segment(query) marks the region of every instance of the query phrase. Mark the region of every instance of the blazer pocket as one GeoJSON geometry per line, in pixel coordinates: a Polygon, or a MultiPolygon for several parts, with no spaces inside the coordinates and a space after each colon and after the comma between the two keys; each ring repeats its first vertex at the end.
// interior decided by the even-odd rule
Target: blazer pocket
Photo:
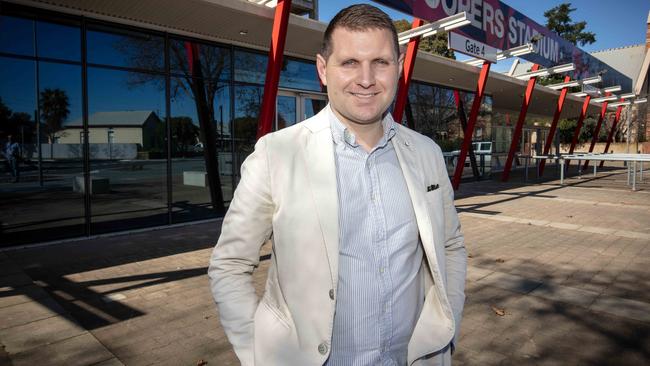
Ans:
{"type": "Polygon", "coordinates": [[[261,301],[261,306],[264,306],[269,313],[282,325],[288,329],[292,329],[288,319],[286,317],[276,306],[274,306],[268,296],[264,296],[261,301]]]}
{"type": "Polygon", "coordinates": [[[429,202],[430,203],[440,202],[442,198],[441,193],[441,189],[439,188],[434,190],[426,192],[425,195],[425,196],[429,202]]]}

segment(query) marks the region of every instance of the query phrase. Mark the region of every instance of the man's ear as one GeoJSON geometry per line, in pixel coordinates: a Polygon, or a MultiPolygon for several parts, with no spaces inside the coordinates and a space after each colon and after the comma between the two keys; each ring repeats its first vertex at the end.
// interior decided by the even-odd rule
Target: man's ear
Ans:
{"type": "Polygon", "coordinates": [[[402,76],[404,62],[405,56],[405,52],[400,52],[399,56],[398,57],[399,72],[399,76],[402,76]]]}
{"type": "Polygon", "coordinates": [[[326,71],[326,61],[324,57],[320,54],[317,54],[316,59],[316,65],[318,74],[320,79],[323,86],[327,86],[326,71]]]}

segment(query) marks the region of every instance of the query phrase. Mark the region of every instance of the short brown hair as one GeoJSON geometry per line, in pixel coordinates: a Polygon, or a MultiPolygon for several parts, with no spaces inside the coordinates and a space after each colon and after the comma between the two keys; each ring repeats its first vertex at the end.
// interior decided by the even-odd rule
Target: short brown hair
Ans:
{"type": "Polygon", "coordinates": [[[388,15],[377,7],[366,4],[357,4],[345,8],[338,12],[330,22],[324,34],[323,41],[320,53],[326,61],[332,52],[333,47],[332,42],[332,33],[337,28],[343,28],[354,31],[364,31],[370,29],[386,29],[392,34],[396,57],[399,56],[400,52],[396,28],[388,15]]]}

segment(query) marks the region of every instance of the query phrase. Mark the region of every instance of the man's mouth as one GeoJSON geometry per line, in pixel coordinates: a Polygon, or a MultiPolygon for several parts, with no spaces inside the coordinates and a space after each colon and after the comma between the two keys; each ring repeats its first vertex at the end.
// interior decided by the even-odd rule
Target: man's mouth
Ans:
{"type": "Polygon", "coordinates": [[[359,98],[367,98],[365,99],[371,98],[379,94],[379,92],[367,92],[357,93],[351,92],[352,95],[359,98]]]}

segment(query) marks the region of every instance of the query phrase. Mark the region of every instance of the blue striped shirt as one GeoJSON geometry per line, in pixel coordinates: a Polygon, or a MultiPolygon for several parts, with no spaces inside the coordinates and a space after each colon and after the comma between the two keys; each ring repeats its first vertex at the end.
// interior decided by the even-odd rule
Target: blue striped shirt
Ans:
{"type": "Polygon", "coordinates": [[[339,205],[339,276],[336,307],[330,356],[325,365],[332,366],[382,365],[405,365],[407,361],[407,347],[422,306],[424,296],[420,272],[423,255],[413,208],[402,172],[391,140],[398,132],[390,115],[383,119],[384,134],[376,146],[368,153],[356,142],[353,134],[329,111],[332,135],[334,141],[339,205]]]}

